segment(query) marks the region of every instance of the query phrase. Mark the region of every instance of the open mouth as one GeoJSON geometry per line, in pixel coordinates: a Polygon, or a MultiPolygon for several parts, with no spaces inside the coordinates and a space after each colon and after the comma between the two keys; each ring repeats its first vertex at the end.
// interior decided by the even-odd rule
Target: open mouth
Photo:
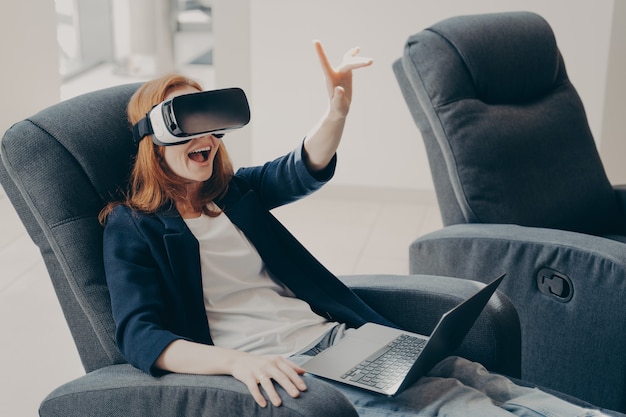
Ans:
{"type": "Polygon", "coordinates": [[[211,149],[212,148],[208,147],[206,148],[200,149],[190,152],[188,155],[189,158],[194,161],[200,163],[206,162],[208,160],[211,149]]]}

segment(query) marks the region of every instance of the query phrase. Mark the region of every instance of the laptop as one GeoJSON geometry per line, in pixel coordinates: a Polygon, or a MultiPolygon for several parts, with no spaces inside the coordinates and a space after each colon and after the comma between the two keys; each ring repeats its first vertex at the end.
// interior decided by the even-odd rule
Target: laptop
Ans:
{"type": "Polygon", "coordinates": [[[347,333],[345,337],[336,344],[314,356],[301,366],[308,372],[314,375],[390,396],[395,395],[424,375],[441,360],[450,355],[457,349],[491,297],[504,278],[504,273],[475,294],[443,315],[430,336],[421,335],[373,323],[368,323],[347,333]]]}

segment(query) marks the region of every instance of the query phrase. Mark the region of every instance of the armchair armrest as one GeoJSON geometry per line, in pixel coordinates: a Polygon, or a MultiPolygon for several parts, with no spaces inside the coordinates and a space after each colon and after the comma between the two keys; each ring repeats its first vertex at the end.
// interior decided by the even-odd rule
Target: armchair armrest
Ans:
{"type": "MultiPolygon", "coordinates": [[[[369,305],[388,319],[404,329],[420,334],[430,335],[436,324],[444,313],[472,295],[481,288],[484,284],[473,281],[440,276],[420,275],[401,276],[397,275],[356,275],[340,277],[343,282],[350,287],[369,305]]],[[[481,315],[455,354],[481,363],[489,370],[513,377],[519,377],[521,372],[521,335],[519,319],[516,311],[511,302],[503,294],[496,292],[483,311],[481,315]]]]}
{"type": "Polygon", "coordinates": [[[626,410],[626,400],[624,396],[626,360],[622,350],[626,340],[622,318],[624,314],[624,295],[626,291],[626,244],[617,240],[567,231],[502,224],[463,224],[449,226],[418,238],[410,245],[410,273],[451,276],[479,280],[488,279],[488,273],[506,271],[507,277],[498,289],[508,296],[518,311],[522,330],[522,378],[526,381],[563,392],[607,408],[618,410],[626,410]],[[550,280],[561,285],[551,286],[550,280]]]}
{"type": "Polygon", "coordinates": [[[89,373],[58,388],[46,397],[40,406],[39,412],[41,417],[54,416],[132,417],[153,416],[197,416],[204,415],[227,416],[313,416],[326,417],[332,415],[358,416],[351,403],[336,389],[324,381],[305,375],[305,381],[309,389],[301,394],[296,400],[277,387],[284,404],[280,407],[275,407],[270,404],[267,408],[262,408],[257,405],[244,384],[229,376],[211,376],[176,374],[169,374],[155,378],[127,364],[105,367],[89,373]]]}

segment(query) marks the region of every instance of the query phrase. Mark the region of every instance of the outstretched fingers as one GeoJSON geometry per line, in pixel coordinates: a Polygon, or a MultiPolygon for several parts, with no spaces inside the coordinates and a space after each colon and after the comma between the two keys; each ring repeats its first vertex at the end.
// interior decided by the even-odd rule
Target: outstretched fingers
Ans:
{"type": "Polygon", "coordinates": [[[341,64],[337,69],[338,72],[342,72],[351,71],[355,69],[368,66],[373,64],[373,60],[372,58],[357,56],[360,52],[360,47],[355,47],[350,50],[344,54],[343,60],[341,64]]]}
{"type": "Polygon", "coordinates": [[[332,76],[336,74],[348,72],[358,68],[364,67],[373,64],[373,58],[363,57],[358,55],[361,51],[360,47],[355,47],[346,52],[343,57],[341,64],[336,68],[331,64],[320,41],[315,39],[314,43],[319,60],[322,67],[327,76],[332,76]]]}

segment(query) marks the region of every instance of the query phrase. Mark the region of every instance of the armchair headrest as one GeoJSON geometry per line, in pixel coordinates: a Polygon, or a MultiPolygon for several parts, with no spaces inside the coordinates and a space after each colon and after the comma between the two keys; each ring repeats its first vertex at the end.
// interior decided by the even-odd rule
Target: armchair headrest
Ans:
{"type": "Polygon", "coordinates": [[[558,50],[555,37],[548,23],[539,15],[527,12],[504,13],[454,17],[438,23],[428,29],[447,40],[456,50],[467,67],[474,84],[477,98],[490,104],[526,102],[540,96],[550,90],[563,70],[562,59],[558,50]]]}

